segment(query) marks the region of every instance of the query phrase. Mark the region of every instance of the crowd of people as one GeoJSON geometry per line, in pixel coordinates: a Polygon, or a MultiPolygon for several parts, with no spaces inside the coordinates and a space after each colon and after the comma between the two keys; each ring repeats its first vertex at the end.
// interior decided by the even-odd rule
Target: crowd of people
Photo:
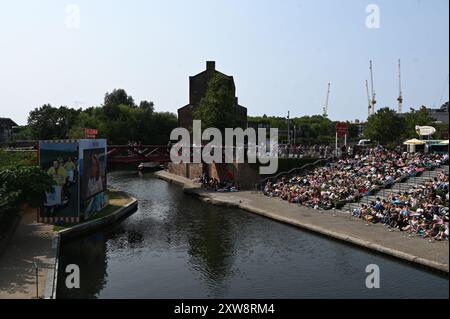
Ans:
{"type": "Polygon", "coordinates": [[[286,176],[274,181],[268,181],[263,187],[264,194],[270,197],[278,197],[292,203],[296,203],[316,209],[327,209],[338,208],[347,202],[356,202],[360,197],[374,192],[378,189],[386,187],[398,180],[409,176],[413,176],[421,173],[428,167],[437,167],[444,163],[448,162],[448,155],[427,154],[419,153],[405,153],[387,150],[381,147],[376,147],[342,159],[338,161],[316,169],[303,175],[286,176]]]}
{"type": "Polygon", "coordinates": [[[239,183],[223,181],[219,181],[219,179],[210,177],[206,174],[204,173],[199,178],[195,179],[194,178],[194,182],[202,184],[202,186],[211,190],[219,192],[237,192],[241,190],[239,183]]]}
{"type": "Polygon", "coordinates": [[[354,210],[352,214],[356,217],[363,219],[367,223],[382,223],[391,228],[396,228],[402,231],[437,240],[448,240],[449,234],[449,175],[441,171],[434,179],[427,181],[421,185],[413,187],[407,191],[395,193],[390,193],[386,199],[378,199],[368,205],[364,204],[354,210]]]}

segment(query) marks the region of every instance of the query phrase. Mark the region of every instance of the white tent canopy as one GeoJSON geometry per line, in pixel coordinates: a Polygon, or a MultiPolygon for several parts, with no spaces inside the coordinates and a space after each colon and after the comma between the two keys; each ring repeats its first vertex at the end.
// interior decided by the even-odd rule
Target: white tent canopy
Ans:
{"type": "Polygon", "coordinates": [[[422,145],[426,144],[426,142],[421,140],[415,139],[416,138],[408,140],[403,143],[405,145],[422,145]]]}

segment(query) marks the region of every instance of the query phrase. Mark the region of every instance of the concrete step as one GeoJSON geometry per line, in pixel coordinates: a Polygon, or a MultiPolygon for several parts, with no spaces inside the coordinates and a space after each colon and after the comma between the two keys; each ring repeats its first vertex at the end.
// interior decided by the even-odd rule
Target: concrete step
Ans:
{"type": "Polygon", "coordinates": [[[410,184],[412,185],[398,186],[397,186],[389,190],[390,192],[394,193],[407,191],[414,187],[416,185],[414,185],[410,184]]]}
{"type": "Polygon", "coordinates": [[[353,209],[359,208],[361,204],[359,203],[352,203],[351,205],[347,205],[342,208],[342,210],[350,212],[352,212],[355,210],[353,209]]]}
{"type": "Polygon", "coordinates": [[[422,175],[414,177],[410,177],[406,182],[393,184],[391,187],[379,190],[376,194],[369,196],[364,197],[358,202],[347,203],[343,206],[342,211],[349,212],[353,212],[354,209],[359,208],[363,204],[369,203],[377,200],[377,198],[383,199],[387,199],[390,193],[404,192],[414,187],[422,185],[427,181],[435,177],[442,171],[449,173],[449,166],[443,166],[443,167],[430,171],[426,171],[422,173],[422,175]]]}
{"type": "Polygon", "coordinates": [[[436,175],[425,175],[427,176],[412,177],[407,180],[409,181],[426,181],[434,179],[434,178],[438,176],[436,175]]]}
{"type": "Polygon", "coordinates": [[[403,184],[398,184],[393,186],[393,187],[389,189],[391,190],[400,189],[409,189],[418,185],[422,185],[421,184],[413,183],[401,183],[403,184]]]}

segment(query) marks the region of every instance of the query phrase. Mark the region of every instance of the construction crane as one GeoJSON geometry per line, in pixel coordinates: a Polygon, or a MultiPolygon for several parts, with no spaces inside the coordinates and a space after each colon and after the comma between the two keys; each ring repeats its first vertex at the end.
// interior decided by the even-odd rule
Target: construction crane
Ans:
{"type": "Polygon", "coordinates": [[[369,87],[367,79],[365,83],[366,85],[367,96],[368,104],[368,117],[370,117],[371,113],[371,101],[369,91],[369,87]]]}
{"type": "Polygon", "coordinates": [[[377,104],[377,100],[375,98],[376,96],[375,91],[373,87],[373,69],[372,60],[370,60],[370,82],[372,94],[372,99],[370,102],[370,115],[374,115],[375,113],[375,104],[377,104]]]}
{"type": "Polygon", "coordinates": [[[399,96],[397,100],[398,102],[398,113],[401,114],[402,112],[403,101],[401,79],[401,61],[399,58],[398,63],[398,70],[399,88],[399,96]]]}
{"type": "Polygon", "coordinates": [[[445,92],[449,84],[450,80],[450,75],[448,75],[446,81],[442,90],[441,96],[439,102],[438,107],[441,107],[443,102],[445,92]]]}
{"type": "Polygon", "coordinates": [[[328,83],[328,87],[327,91],[326,100],[325,104],[323,108],[323,115],[324,117],[328,117],[328,109],[329,101],[330,91],[331,83],[328,83]]]}

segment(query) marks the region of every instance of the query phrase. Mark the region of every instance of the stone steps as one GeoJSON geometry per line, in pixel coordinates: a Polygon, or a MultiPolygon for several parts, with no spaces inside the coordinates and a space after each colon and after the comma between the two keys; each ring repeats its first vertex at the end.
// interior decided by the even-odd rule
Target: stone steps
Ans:
{"type": "Polygon", "coordinates": [[[394,193],[403,192],[407,191],[412,188],[423,184],[431,179],[433,179],[437,176],[439,172],[443,171],[447,173],[449,172],[449,167],[448,165],[429,171],[425,171],[419,176],[412,177],[408,178],[405,182],[393,184],[390,188],[386,188],[379,191],[374,195],[367,196],[362,198],[359,202],[348,203],[341,209],[344,211],[348,211],[352,212],[356,208],[360,207],[362,203],[363,204],[370,203],[377,200],[377,198],[383,199],[387,199],[389,193],[394,193]]]}

